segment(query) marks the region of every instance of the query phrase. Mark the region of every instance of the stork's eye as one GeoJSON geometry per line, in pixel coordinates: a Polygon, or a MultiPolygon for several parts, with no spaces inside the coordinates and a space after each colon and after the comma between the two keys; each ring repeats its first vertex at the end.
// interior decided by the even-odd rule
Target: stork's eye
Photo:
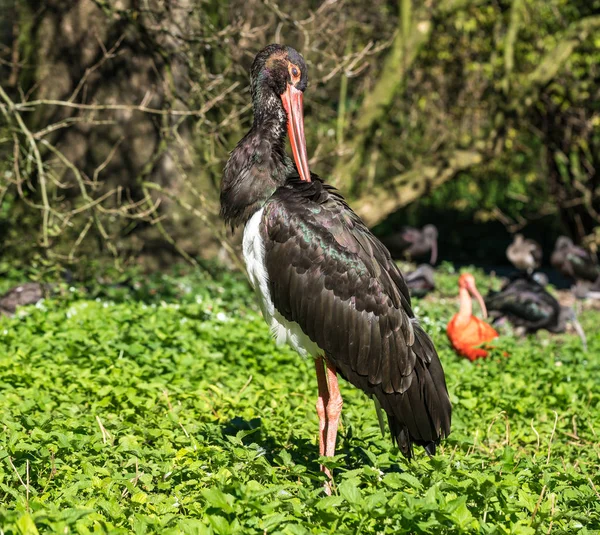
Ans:
{"type": "Polygon", "coordinates": [[[301,72],[299,68],[295,65],[290,63],[288,67],[289,73],[293,83],[296,84],[300,80],[301,72]]]}

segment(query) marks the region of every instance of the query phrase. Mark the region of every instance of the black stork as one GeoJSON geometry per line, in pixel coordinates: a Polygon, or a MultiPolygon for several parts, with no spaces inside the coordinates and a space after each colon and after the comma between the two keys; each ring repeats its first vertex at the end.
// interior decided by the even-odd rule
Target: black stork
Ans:
{"type": "Polygon", "coordinates": [[[596,257],[583,248],[575,245],[569,237],[561,236],[557,240],[551,258],[551,264],[563,275],[572,279],[593,282],[597,281],[600,275],[600,268],[598,265],[596,257]]]}
{"type": "Polygon", "coordinates": [[[435,272],[432,266],[428,264],[421,264],[416,269],[405,276],[405,280],[411,296],[421,298],[423,297],[435,289],[435,272]]]}
{"type": "Polygon", "coordinates": [[[490,291],[484,300],[488,310],[495,313],[495,323],[499,323],[502,319],[506,319],[526,333],[533,333],[543,329],[553,333],[565,333],[567,322],[571,322],[582,340],[583,348],[587,349],[585,334],[573,311],[570,307],[562,306],[544,287],[534,275],[526,274],[520,274],[510,279],[498,292],[490,291]]]}
{"type": "Polygon", "coordinates": [[[429,224],[424,226],[421,230],[413,227],[404,227],[398,232],[387,237],[383,241],[387,248],[391,251],[393,255],[402,255],[406,257],[410,260],[430,255],[430,264],[433,265],[437,262],[438,231],[436,226],[429,224]]]}
{"type": "MultiPolygon", "coordinates": [[[[429,454],[434,454],[436,444],[450,432],[451,408],[442,367],[433,344],[413,314],[410,297],[402,275],[387,250],[351,209],[337,191],[309,171],[304,131],[303,93],[307,86],[307,67],[302,56],[292,48],[273,44],[258,53],[251,68],[251,90],[254,114],[253,125],[232,152],[225,167],[221,188],[221,216],[233,228],[243,225],[243,252],[250,281],[257,293],[264,318],[279,343],[288,343],[301,355],[315,359],[318,390],[319,442],[321,455],[333,456],[342,404],[337,374],[376,400],[386,412],[393,440],[405,456],[412,457],[412,443],[423,446],[429,454]],[[286,130],[289,135],[294,161],[288,157],[285,150],[286,130]]],[[[332,475],[322,467],[330,481],[332,475]]],[[[331,492],[327,482],[324,490],[331,492]]]]}
{"type": "Polygon", "coordinates": [[[541,247],[539,243],[531,239],[524,238],[522,234],[516,234],[511,245],[509,245],[506,251],[506,255],[509,261],[519,270],[531,273],[541,265],[543,255],[541,247]]]}

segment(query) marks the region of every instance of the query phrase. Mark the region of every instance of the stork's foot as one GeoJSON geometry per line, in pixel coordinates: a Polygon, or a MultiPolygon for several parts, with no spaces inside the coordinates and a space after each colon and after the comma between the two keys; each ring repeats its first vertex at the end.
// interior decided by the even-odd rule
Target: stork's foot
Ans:
{"type": "Polygon", "coordinates": [[[325,482],[323,486],[325,491],[326,495],[331,496],[332,492],[333,478],[331,471],[326,467],[324,465],[320,465],[320,470],[325,473],[328,479],[325,482]]]}

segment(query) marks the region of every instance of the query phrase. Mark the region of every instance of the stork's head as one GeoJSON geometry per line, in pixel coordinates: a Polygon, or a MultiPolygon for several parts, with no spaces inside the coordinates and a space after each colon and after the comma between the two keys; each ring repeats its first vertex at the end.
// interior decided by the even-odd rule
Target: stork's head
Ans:
{"type": "Polygon", "coordinates": [[[308,84],[307,66],[302,56],[293,48],[276,44],[270,44],[257,54],[251,69],[251,73],[253,104],[256,118],[260,117],[262,113],[285,113],[287,120],[287,129],[295,162],[300,178],[305,181],[310,181],[310,174],[308,165],[303,116],[303,94],[308,84]]]}

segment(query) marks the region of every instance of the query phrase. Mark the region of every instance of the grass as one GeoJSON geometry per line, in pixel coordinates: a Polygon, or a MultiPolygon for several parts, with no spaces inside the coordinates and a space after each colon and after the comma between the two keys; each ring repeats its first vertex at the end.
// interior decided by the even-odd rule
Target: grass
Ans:
{"type": "MultiPolygon", "coordinates": [[[[439,275],[442,297],[414,303],[440,352],[454,408],[452,433],[431,460],[422,451],[408,464],[380,433],[372,403],[360,392],[343,383],[344,409],[337,457],[326,462],[336,470],[334,496],[324,496],[317,449],[316,384],[313,367],[289,349],[275,347],[243,280],[225,274],[216,282],[197,275],[143,279],[129,287],[91,288],[88,292],[68,291],[61,297],[21,311],[16,318],[0,320],[0,525],[4,534],[68,533],[196,533],[201,534],[270,533],[297,534],[319,533],[510,534],[600,534],[600,314],[589,310],[580,316],[588,334],[589,352],[584,354],[577,336],[540,334],[520,341],[506,335],[490,359],[473,364],[454,355],[445,336],[445,324],[455,309],[456,274],[439,275]]],[[[498,283],[477,274],[482,287],[498,283]]]]}

